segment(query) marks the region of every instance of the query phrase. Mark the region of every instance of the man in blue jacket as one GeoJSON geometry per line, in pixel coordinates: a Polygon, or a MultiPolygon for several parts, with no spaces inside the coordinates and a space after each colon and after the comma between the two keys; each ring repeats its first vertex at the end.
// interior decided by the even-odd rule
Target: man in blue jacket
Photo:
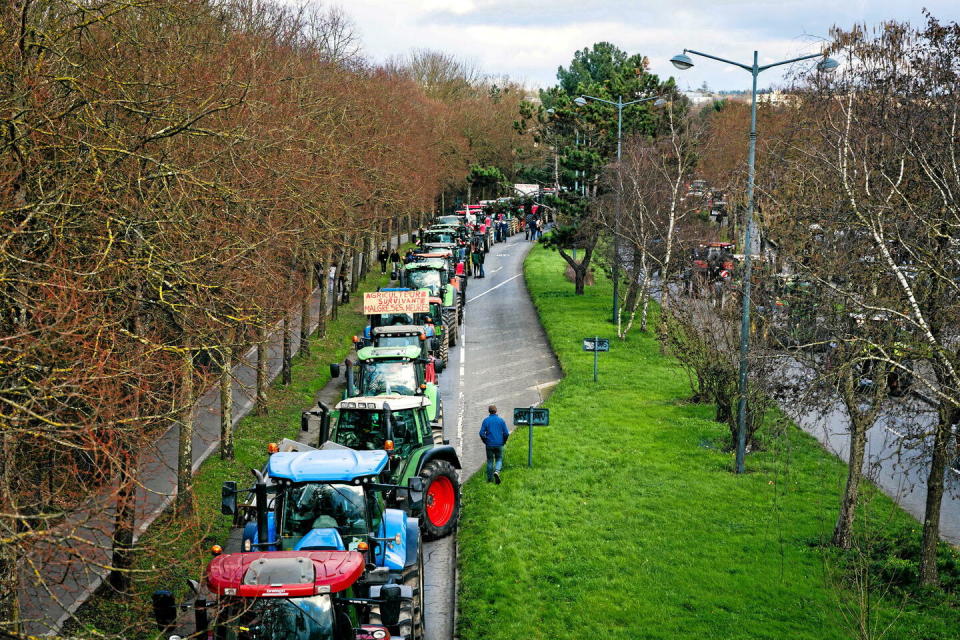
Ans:
{"type": "Polygon", "coordinates": [[[486,469],[488,482],[501,483],[500,473],[503,461],[503,449],[509,437],[510,433],[504,420],[497,415],[497,408],[494,404],[488,407],[489,416],[483,420],[479,435],[486,447],[487,465],[486,469]]]}

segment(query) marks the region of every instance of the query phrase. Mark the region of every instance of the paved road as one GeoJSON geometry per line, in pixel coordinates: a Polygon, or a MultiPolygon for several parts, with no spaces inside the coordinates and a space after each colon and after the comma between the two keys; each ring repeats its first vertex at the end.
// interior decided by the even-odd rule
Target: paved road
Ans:
{"type": "MultiPolygon", "coordinates": [[[[518,234],[503,243],[492,246],[485,263],[486,278],[469,280],[467,294],[468,303],[460,342],[452,352],[448,367],[441,376],[441,392],[445,407],[445,436],[458,450],[463,467],[461,477],[464,482],[485,463],[485,451],[476,434],[490,404],[496,404],[509,425],[513,408],[538,403],[562,376],[560,368],[550,348],[526,289],[522,273],[523,261],[532,244],[518,234]]],[[[455,630],[456,605],[456,542],[452,537],[427,544],[425,587],[426,640],[451,640],[455,630]]],[[[505,482],[509,482],[509,470],[505,470],[505,482]]]]}
{"type": "MultiPolygon", "coordinates": [[[[923,521],[925,509],[927,479],[932,441],[930,434],[935,425],[936,417],[928,405],[914,397],[890,398],[874,425],[868,430],[864,471],[883,491],[919,521],[923,521]]],[[[780,400],[781,407],[801,428],[815,437],[829,450],[846,462],[849,452],[849,418],[838,399],[821,409],[812,409],[811,405],[780,400]]],[[[940,524],[942,539],[960,546],[960,471],[949,469],[945,479],[946,489],[942,504],[940,524]]],[[[785,379],[792,380],[794,384],[809,384],[810,377],[792,357],[783,356],[785,379]]]]}

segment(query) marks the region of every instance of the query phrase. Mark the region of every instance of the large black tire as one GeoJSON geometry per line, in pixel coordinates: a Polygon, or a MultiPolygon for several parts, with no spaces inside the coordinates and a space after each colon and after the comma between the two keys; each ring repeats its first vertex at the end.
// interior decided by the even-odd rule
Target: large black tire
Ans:
{"type": "MultiPolygon", "coordinates": [[[[397,626],[389,629],[392,636],[402,638],[406,640],[422,640],[424,636],[423,609],[424,586],[423,543],[422,537],[418,542],[418,552],[416,562],[408,565],[394,581],[411,588],[412,596],[411,600],[404,600],[401,605],[399,621],[397,626]]],[[[382,623],[378,606],[374,605],[371,609],[369,623],[378,625],[382,623]]]]}
{"type": "Polygon", "coordinates": [[[445,370],[449,360],[449,336],[446,328],[440,341],[440,346],[438,356],[443,362],[445,370]]]}
{"type": "Polygon", "coordinates": [[[448,536],[455,530],[459,519],[461,502],[459,478],[454,466],[445,460],[433,460],[424,466],[419,475],[424,481],[424,508],[420,523],[424,539],[432,540],[448,536]]]}
{"type": "Polygon", "coordinates": [[[448,347],[454,347],[457,343],[457,330],[458,326],[456,313],[457,313],[455,309],[444,309],[443,315],[445,330],[448,336],[448,347]]]}

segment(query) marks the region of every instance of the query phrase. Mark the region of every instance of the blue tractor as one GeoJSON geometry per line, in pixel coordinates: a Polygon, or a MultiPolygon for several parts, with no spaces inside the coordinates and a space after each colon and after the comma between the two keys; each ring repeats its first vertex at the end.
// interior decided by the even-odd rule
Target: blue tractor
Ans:
{"type": "MultiPolygon", "coordinates": [[[[357,551],[364,555],[367,569],[356,587],[362,597],[376,595],[384,585],[401,585],[406,590],[401,618],[393,632],[411,640],[422,637],[423,558],[419,520],[400,509],[386,508],[384,493],[406,492],[414,513],[423,502],[423,479],[412,477],[406,487],[380,483],[388,467],[388,453],[382,450],[358,451],[330,443],[320,450],[285,441],[282,448],[306,449],[272,453],[263,472],[255,470],[256,482],[253,488],[238,490],[236,482],[225,482],[222,491],[222,513],[234,516],[236,525],[242,527],[241,552],[332,551],[357,551]],[[253,497],[238,508],[237,495],[245,493],[253,497]]],[[[375,615],[370,623],[378,624],[375,615]]]]}

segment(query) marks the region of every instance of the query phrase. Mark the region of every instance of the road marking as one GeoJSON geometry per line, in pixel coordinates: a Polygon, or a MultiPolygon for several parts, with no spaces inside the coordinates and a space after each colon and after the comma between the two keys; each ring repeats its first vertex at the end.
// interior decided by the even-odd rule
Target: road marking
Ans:
{"type": "Polygon", "coordinates": [[[527,390],[537,390],[539,391],[557,385],[561,380],[557,379],[535,385],[527,387],[527,390]]]}
{"type": "Polygon", "coordinates": [[[503,269],[503,267],[502,266],[488,272],[490,274],[496,273],[497,272],[503,269]]]}
{"type": "Polygon", "coordinates": [[[466,341],[465,334],[465,322],[461,327],[460,356],[459,379],[458,419],[457,422],[457,440],[461,456],[463,453],[463,422],[465,410],[464,392],[465,368],[466,341]]]}
{"type": "Polygon", "coordinates": [[[519,273],[514,276],[497,285],[496,285],[472,298],[467,301],[468,303],[473,301],[502,286],[519,277],[524,274],[519,273]]]}

